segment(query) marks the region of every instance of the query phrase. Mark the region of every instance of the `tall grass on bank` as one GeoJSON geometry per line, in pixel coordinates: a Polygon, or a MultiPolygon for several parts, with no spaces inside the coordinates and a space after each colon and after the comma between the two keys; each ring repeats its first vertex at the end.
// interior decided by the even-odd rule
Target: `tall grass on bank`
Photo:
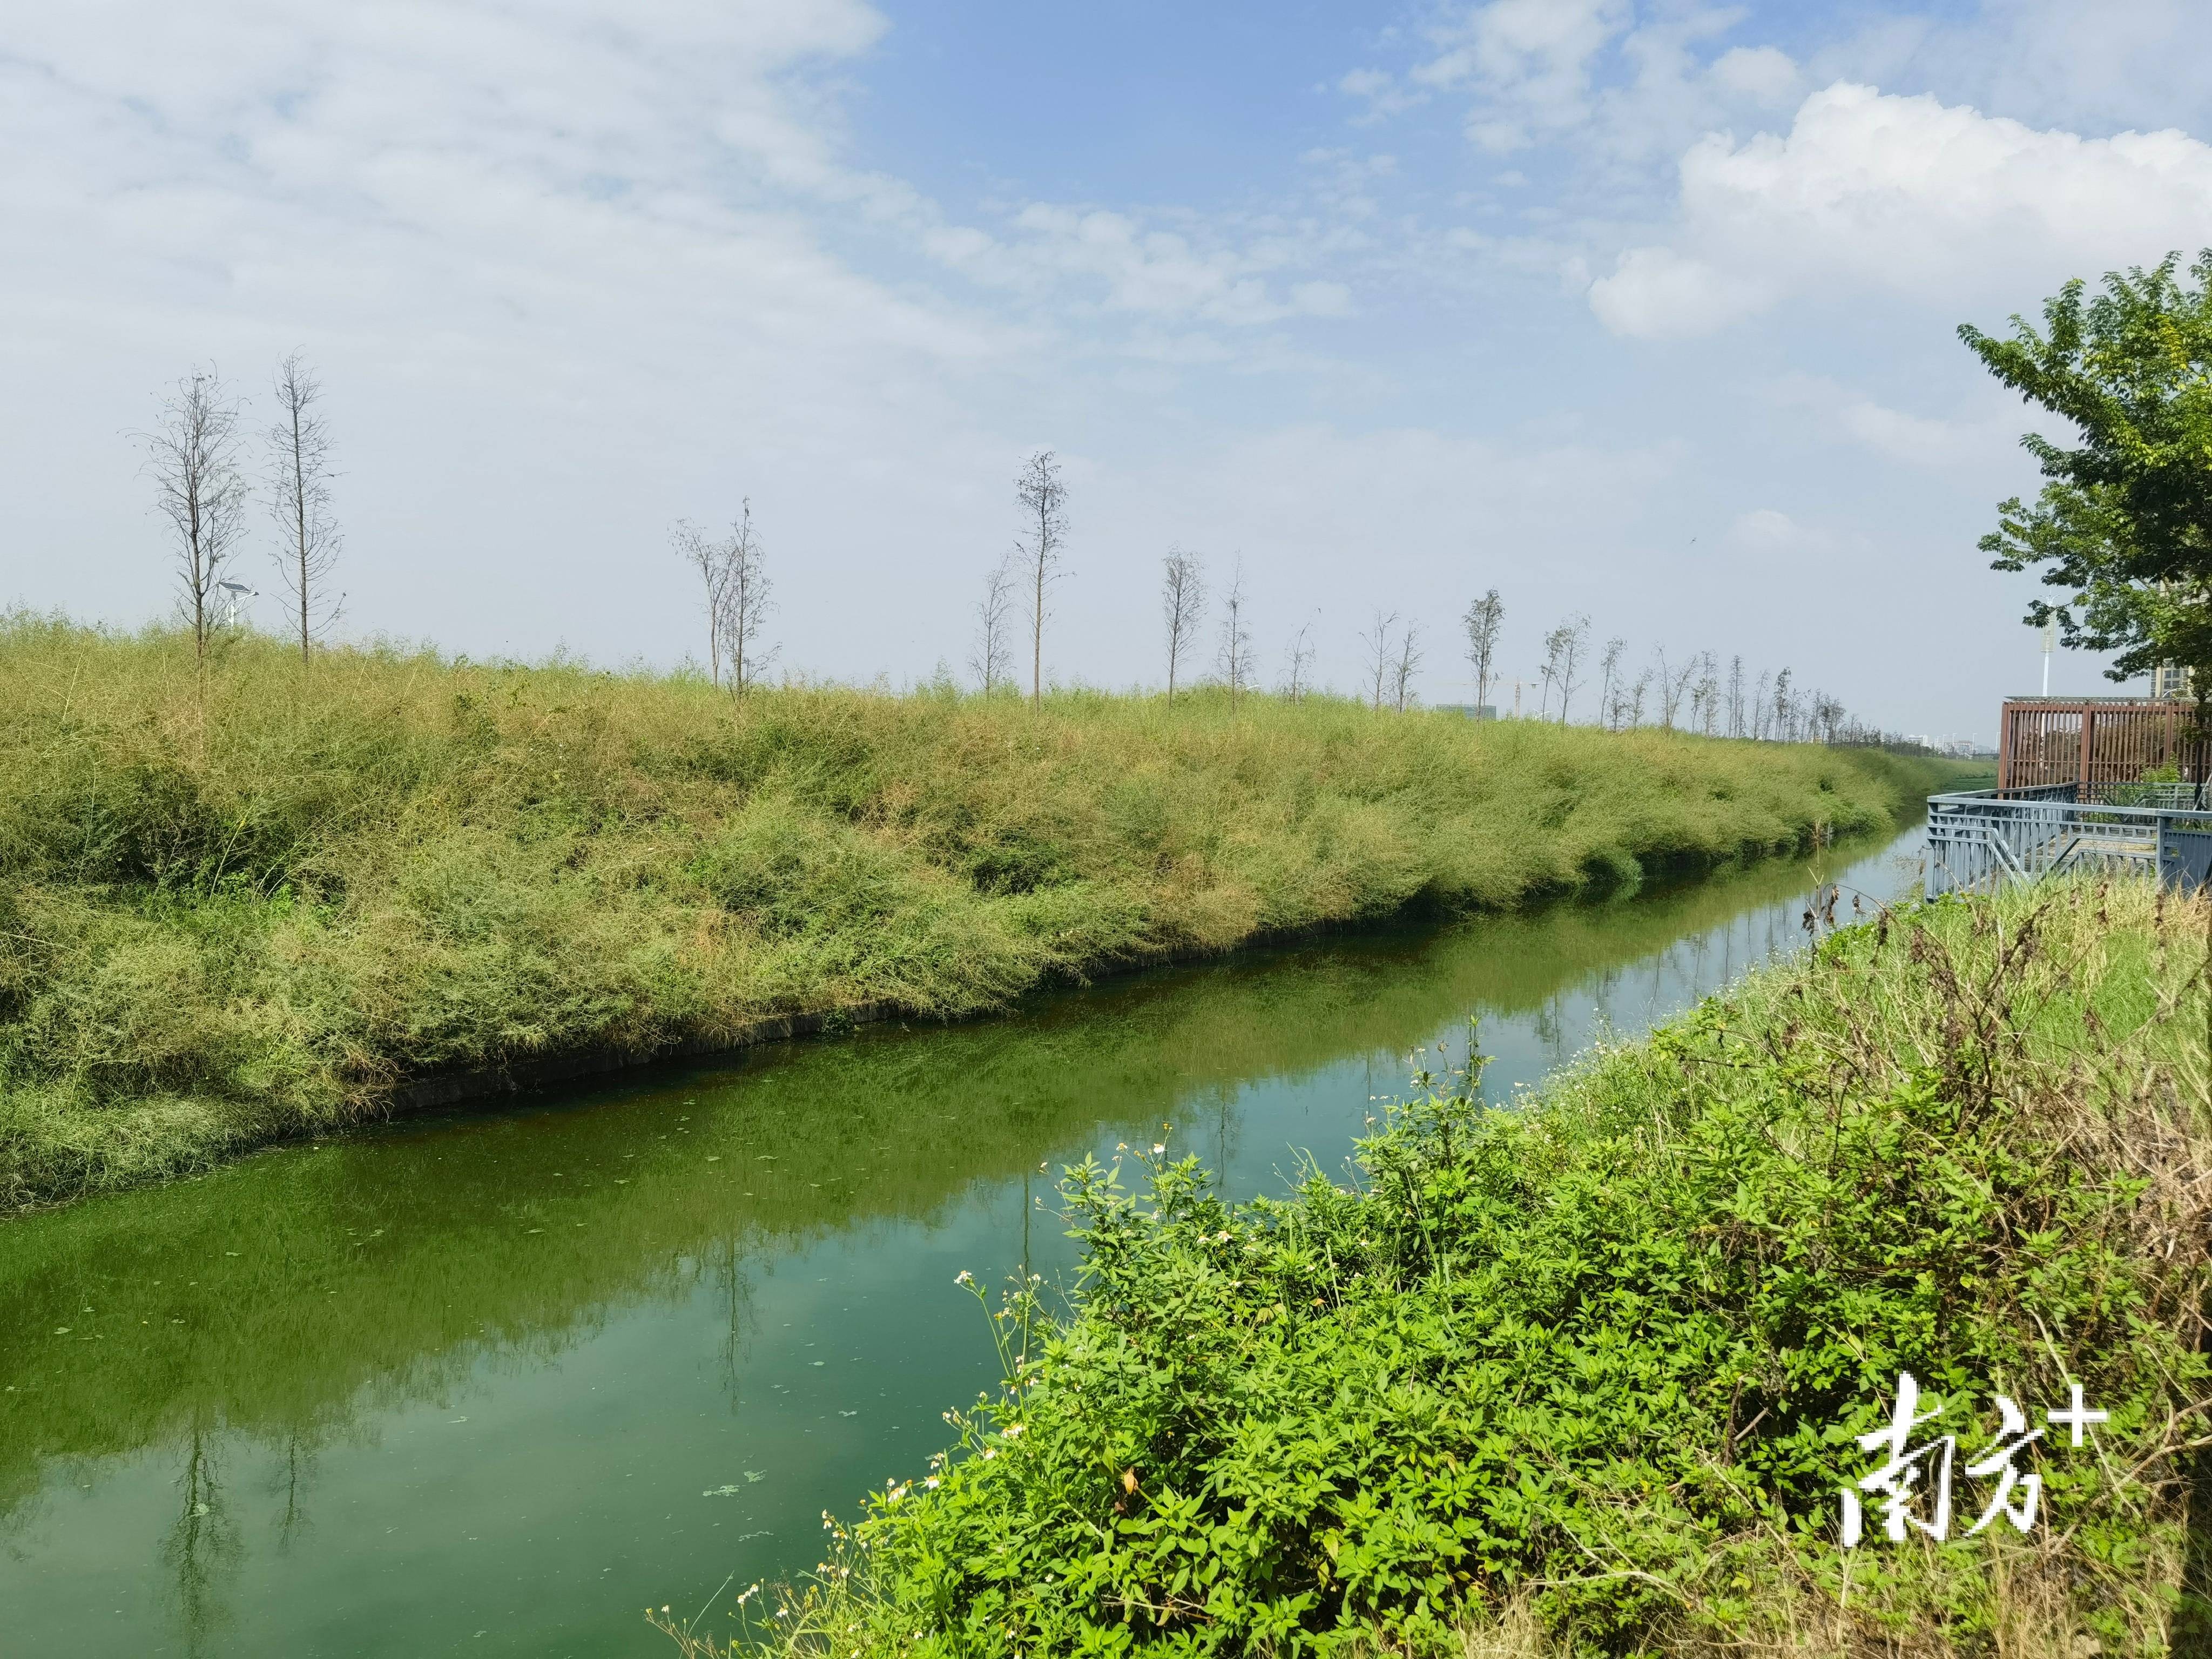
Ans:
{"type": "MultiPolygon", "coordinates": [[[[1005,1389],[955,1414],[956,1452],[878,1494],[811,1583],[744,1607],[756,1647],[825,1656],[1333,1653],[1994,1656],[2011,1659],[2207,1651],[2187,1484],[2208,1442],[2207,1247],[2212,1244],[2212,1105],[2205,1062],[2208,907],[2138,887],[2081,884],[1923,907],[1836,935],[1802,963],[1765,971],[1646,1042],[1608,1050],[1514,1112],[1485,1111],[1461,1075],[1431,1079],[1363,1146],[1350,1181],[1315,1171],[1291,1200],[1224,1206],[1193,1160],[1141,1154],[1139,1191],[1091,1163],[1070,1171],[1065,1191],[1085,1242],[1085,1275],[1072,1310],[1053,1318],[1025,1285],[1001,1309],[1005,1389]],[[1913,1442],[1958,1437],[1951,1539],[1889,1544],[1875,1498],[1863,1547],[1839,1547],[1838,1491],[1873,1467],[1855,1437],[1886,1425],[1902,1370],[1945,1406],[1913,1442]],[[1998,1392],[2040,1426],[2078,1382],[2111,1418],[2079,1451],[2056,1429],[2018,1460],[2044,1479],[2035,1528],[1966,1534],[1995,1488],[1965,1470],[1999,1433],[1998,1392]]],[[[659,1618],[692,1655],[720,1653],[719,1638],[659,1618]]]]}
{"type": "Polygon", "coordinates": [[[1796,846],[1820,830],[1877,827],[1933,773],[1883,756],[1374,713],[1342,702],[1053,695],[1040,708],[937,690],[904,696],[841,689],[763,690],[737,701],[696,678],[599,673],[574,664],[493,667],[392,651],[329,651],[306,671],[277,641],[229,637],[200,686],[187,638],[161,631],[128,638],[21,616],[0,623],[0,1202],[64,1194],[174,1172],[273,1137],[374,1114],[408,1076],[605,1048],[643,1054],[675,1042],[725,1041],[761,1018],[882,1006],[942,1018],[1000,1006],[1038,982],[1407,908],[1491,906],[1796,846]]]}

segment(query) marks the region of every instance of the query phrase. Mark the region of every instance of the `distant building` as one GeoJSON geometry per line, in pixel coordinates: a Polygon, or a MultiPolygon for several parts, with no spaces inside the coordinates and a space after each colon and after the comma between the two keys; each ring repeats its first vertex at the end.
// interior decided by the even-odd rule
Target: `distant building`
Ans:
{"type": "Polygon", "coordinates": [[[2193,674],[2190,669],[2168,665],[2160,665],[2152,669],[2150,696],[2155,701],[2194,701],[2193,674]]]}
{"type": "Polygon", "coordinates": [[[1471,705],[1446,704],[1433,706],[1437,712],[1454,713],[1468,719],[1480,720],[1492,720],[1498,718],[1496,707],[1489,705],[1471,705]]]}

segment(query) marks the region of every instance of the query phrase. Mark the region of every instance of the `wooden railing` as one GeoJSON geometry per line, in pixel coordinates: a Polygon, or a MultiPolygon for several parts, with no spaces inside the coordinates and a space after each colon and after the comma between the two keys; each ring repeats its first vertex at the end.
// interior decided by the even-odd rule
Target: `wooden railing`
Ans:
{"type": "Polygon", "coordinates": [[[2073,698],[2013,698],[2003,703],[1998,745],[2000,790],[2071,783],[2083,788],[2136,781],[2150,770],[2173,766],[2185,781],[2197,781],[2197,746],[2191,738],[2195,705],[2185,702],[2124,697],[2073,698]]]}

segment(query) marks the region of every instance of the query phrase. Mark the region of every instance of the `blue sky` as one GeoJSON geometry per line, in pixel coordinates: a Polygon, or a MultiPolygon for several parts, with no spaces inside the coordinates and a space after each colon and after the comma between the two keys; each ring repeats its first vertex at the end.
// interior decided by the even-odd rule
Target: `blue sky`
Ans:
{"type": "MultiPolygon", "coordinates": [[[[89,0],[0,20],[0,599],[133,625],[170,605],[163,548],[130,434],[188,365],[215,361],[265,418],[269,369],[295,346],[321,367],[343,453],[347,630],[428,640],[456,651],[672,664],[698,650],[691,598],[665,539],[672,519],[723,520],[750,497],[779,588],[772,629],[793,672],[897,684],[965,661],[980,580],[1015,532],[1011,475],[1041,445],[1067,464],[1074,533],[1047,652],[1060,677],[1118,686],[1160,679],[1157,574],[1170,544],[1246,564],[1263,668],[1310,623],[1325,677],[1349,688],[1376,609],[1419,620],[1430,702],[1467,697],[1452,619],[1485,586],[1504,594],[1510,669],[1532,674],[1543,631],[1577,613],[1638,661],[1707,649],[1795,673],[1893,728],[1988,734],[1997,698],[2039,673],[2022,580],[1990,574],[1972,547],[2002,496],[2032,489],[2020,410],[1980,377],[1952,331],[2033,308],[2060,281],[2212,241],[2207,9],[2156,0],[1728,8],[1623,0],[1116,7],[848,0],[466,0],[300,9],[269,0],[89,0]]],[[[273,532],[245,549],[240,574],[272,593],[273,532]]],[[[2055,689],[2103,691],[2094,664],[2061,660],[2055,689]]]]}

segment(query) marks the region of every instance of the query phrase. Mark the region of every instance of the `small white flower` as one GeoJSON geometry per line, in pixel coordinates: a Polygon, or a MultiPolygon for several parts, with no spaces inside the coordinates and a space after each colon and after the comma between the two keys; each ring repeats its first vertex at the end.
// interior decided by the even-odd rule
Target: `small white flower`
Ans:
{"type": "Polygon", "coordinates": [[[1164,1143],[1155,1143],[1152,1148],[1152,1153],[1156,1156],[1163,1154],[1166,1149],[1164,1143]]]}

